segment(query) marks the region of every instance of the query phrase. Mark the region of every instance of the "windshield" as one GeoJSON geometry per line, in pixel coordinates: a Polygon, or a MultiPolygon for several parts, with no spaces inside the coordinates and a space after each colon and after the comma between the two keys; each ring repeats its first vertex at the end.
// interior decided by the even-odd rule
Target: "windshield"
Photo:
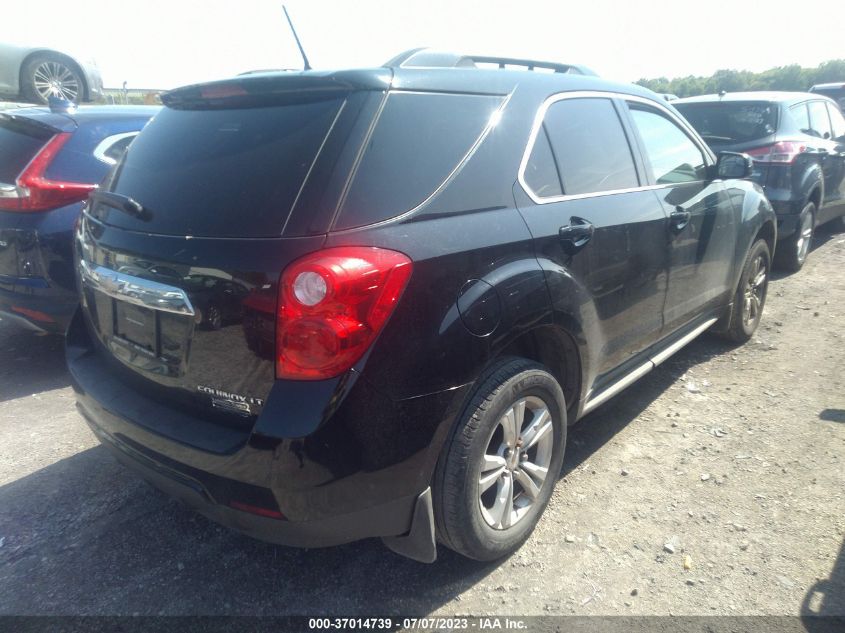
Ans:
{"type": "Polygon", "coordinates": [[[736,144],[757,140],[774,134],[777,128],[778,118],[778,108],[776,104],[765,102],[711,102],[707,103],[697,103],[675,104],[676,108],[690,123],[708,144],[736,144]]]}

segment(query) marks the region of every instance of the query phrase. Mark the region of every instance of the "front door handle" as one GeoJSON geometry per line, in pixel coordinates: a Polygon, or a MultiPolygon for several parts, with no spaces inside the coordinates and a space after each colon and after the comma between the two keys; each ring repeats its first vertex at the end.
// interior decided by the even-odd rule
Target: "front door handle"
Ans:
{"type": "Polygon", "coordinates": [[[680,233],[689,223],[691,219],[691,213],[679,206],[669,215],[670,223],[670,230],[675,233],[680,233]]]}
{"type": "Polygon", "coordinates": [[[571,256],[581,250],[592,238],[595,230],[594,225],[582,218],[572,217],[570,220],[571,224],[559,228],[559,238],[564,251],[571,256]]]}

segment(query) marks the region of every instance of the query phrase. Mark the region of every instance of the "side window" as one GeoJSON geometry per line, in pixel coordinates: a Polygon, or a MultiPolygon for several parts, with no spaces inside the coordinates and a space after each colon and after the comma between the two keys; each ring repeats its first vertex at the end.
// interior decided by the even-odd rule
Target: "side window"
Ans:
{"type": "Polygon", "coordinates": [[[646,156],[651,165],[656,184],[673,184],[703,180],[705,176],[705,161],[703,153],[678,125],[654,109],[634,103],[629,103],[633,120],[642,140],[646,156]]]}
{"type": "Polygon", "coordinates": [[[830,116],[830,120],[832,125],[832,138],[839,139],[845,136],[845,117],[839,109],[834,105],[829,103],[827,104],[830,116]]]}
{"type": "Polygon", "coordinates": [[[826,106],[825,102],[817,101],[812,101],[808,104],[810,123],[810,134],[817,137],[827,139],[831,138],[831,128],[826,106]]]}
{"type": "Polygon", "coordinates": [[[524,181],[537,197],[544,198],[562,195],[563,191],[555,159],[551,147],[545,125],[542,125],[539,131],[524,171],[524,181]]]}
{"type": "Polygon", "coordinates": [[[630,147],[620,120],[613,103],[606,98],[573,98],[555,102],[548,109],[544,121],[552,151],[557,163],[564,195],[573,195],[625,189],[640,186],[630,147]]]}
{"type": "Polygon", "coordinates": [[[790,107],[790,113],[799,130],[803,133],[810,134],[810,125],[809,114],[806,103],[803,103],[790,107]]]}
{"type": "Polygon", "coordinates": [[[93,153],[96,158],[110,165],[116,164],[137,134],[137,132],[131,132],[110,136],[106,138],[98,144],[93,153]]]}

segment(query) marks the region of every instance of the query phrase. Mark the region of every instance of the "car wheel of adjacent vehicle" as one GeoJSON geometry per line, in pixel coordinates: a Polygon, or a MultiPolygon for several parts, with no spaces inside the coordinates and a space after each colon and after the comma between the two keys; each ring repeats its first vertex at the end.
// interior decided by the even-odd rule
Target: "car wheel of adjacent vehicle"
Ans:
{"type": "Polygon", "coordinates": [[[747,256],[734,299],[734,305],[729,326],[724,336],[733,342],[740,343],[747,342],[752,337],[760,322],[766,299],[771,263],[770,251],[766,242],[761,239],[754,243],[747,256]]]}
{"type": "Polygon", "coordinates": [[[62,57],[54,55],[36,55],[26,62],[21,72],[21,89],[24,97],[37,103],[47,104],[51,96],[77,103],[82,100],[84,93],[84,81],[80,72],[75,66],[62,57]]]}
{"type": "Polygon", "coordinates": [[[491,371],[476,389],[439,462],[433,487],[438,539],[446,546],[467,557],[479,560],[493,560],[507,555],[518,549],[531,533],[547,505],[561,468],[566,440],[566,411],[563,393],[559,383],[541,365],[522,359],[503,361],[491,371]]]}
{"type": "Polygon", "coordinates": [[[208,329],[215,330],[221,329],[223,320],[221,310],[216,306],[212,305],[208,307],[206,314],[206,324],[208,329]]]}
{"type": "Polygon", "coordinates": [[[801,213],[799,223],[799,227],[794,237],[781,242],[776,249],[775,262],[778,268],[793,272],[799,271],[805,263],[810,250],[814,231],[816,207],[814,203],[808,203],[801,213]]]}

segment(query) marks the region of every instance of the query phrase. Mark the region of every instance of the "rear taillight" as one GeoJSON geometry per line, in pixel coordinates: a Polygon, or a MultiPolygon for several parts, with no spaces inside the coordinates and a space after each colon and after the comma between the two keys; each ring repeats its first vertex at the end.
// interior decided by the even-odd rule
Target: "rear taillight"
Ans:
{"type": "Polygon", "coordinates": [[[766,163],[791,163],[802,153],[806,150],[806,146],[799,143],[787,141],[782,141],[770,145],[745,151],[755,162],[766,163]]]}
{"type": "Polygon", "coordinates": [[[71,137],[71,133],[59,133],[52,138],[32,160],[17,179],[14,187],[0,188],[0,210],[15,211],[40,211],[58,207],[84,200],[97,185],[49,180],[45,175],[47,169],[60,150],[71,137]]]}
{"type": "Polygon", "coordinates": [[[319,380],[334,377],[347,370],[363,356],[385,324],[398,302],[411,274],[412,261],[403,253],[372,247],[336,247],[310,254],[294,262],[284,271],[280,284],[277,315],[276,378],[299,380],[319,380]]]}

